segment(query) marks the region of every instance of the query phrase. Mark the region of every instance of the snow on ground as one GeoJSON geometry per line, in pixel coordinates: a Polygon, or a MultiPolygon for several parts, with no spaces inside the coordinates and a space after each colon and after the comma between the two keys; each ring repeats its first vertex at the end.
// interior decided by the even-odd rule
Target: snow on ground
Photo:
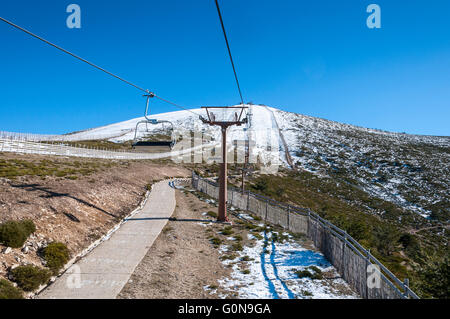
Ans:
{"type": "MultiPolygon", "coordinates": [[[[230,278],[224,278],[219,281],[220,286],[231,292],[237,292],[240,299],[248,298],[263,299],[303,299],[307,298],[318,299],[358,298],[357,294],[351,291],[349,287],[339,276],[333,267],[320,252],[304,248],[291,237],[283,243],[275,242],[271,240],[273,233],[268,231],[263,239],[257,240],[254,245],[244,247],[243,251],[239,252],[239,256],[232,260],[223,260],[224,266],[232,264],[232,273],[230,278]],[[295,271],[304,270],[314,265],[325,274],[324,279],[299,278],[295,271]],[[243,258],[247,259],[245,263],[247,271],[243,271],[239,261],[243,258]]],[[[221,247],[220,252],[227,253],[227,247],[221,247]]],[[[222,298],[227,297],[222,294],[222,298]]]]}

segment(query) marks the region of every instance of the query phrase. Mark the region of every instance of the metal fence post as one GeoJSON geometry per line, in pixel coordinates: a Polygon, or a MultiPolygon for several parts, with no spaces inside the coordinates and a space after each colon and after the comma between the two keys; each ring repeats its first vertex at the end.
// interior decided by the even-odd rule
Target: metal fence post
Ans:
{"type": "Polygon", "coordinates": [[[287,227],[289,231],[290,229],[290,206],[288,206],[287,217],[287,227]]]}
{"type": "Polygon", "coordinates": [[[346,275],[345,277],[345,273],[346,267],[344,266],[345,264],[345,254],[347,239],[347,233],[344,229],[344,237],[342,255],[342,259],[341,263],[342,267],[343,277],[344,280],[348,279],[346,275]]]}
{"type": "Polygon", "coordinates": [[[250,191],[247,191],[247,209],[245,210],[249,211],[249,205],[250,191]]]}
{"type": "Polygon", "coordinates": [[[311,224],[310,226],[311,222],[310,212],[308,209],[307,220],[306,233],[307,235],[311,233],[310,228],[311,230],[311,224]]]}
{"type": "Polygon", "coordinates": [[[366,299],[369,299],[369,286],[367,285],[368,281],[367,283],[368,278],[367,269],[370,264],[371,264],[370,259],[370,249],[367,250],[366,267],[365,274],[367,275],[365,276],[366,282],[366,299]]]}
{"type": "Polygon", "coordinates": [[[266,207],[265,218],[266,223],[267,222],[268,208],[268,202],[266,198],[265,200],[266,207]]]}
{"type": "Polygon", "coordinates": [[[405,278],[404,283],[404,288],[405,292],[404,295],[406,299],[409,299],[409,279],[407,278],[405,278]]]}

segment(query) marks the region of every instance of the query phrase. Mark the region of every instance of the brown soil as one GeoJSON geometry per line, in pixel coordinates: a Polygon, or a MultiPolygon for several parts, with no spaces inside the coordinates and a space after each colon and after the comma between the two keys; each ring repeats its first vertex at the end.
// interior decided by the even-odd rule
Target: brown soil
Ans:
{"type": "Polygon", "coordinates": [[[138,206],[146,192],[146,187],[149,183],[169,177],[182,176],[189,176],[188,170],[169,164],[159,164],[148,161],[120,161],[28,155],[5,154],[0,153],[0,160],[24,160],[35,163],[45,160],[55,161],[56,165],[64,166],[77,161],[88,167],[96,167],[91,172],[83,174],[71,173],[73,175],[65,177],[25,175],[10,179],[0,177],[0,221],[30,219],[34,221],[38,230],[30,236],[26,244],[29,250],[26,254],[19,249],[13,249],[7,254],[1,252],[7,247],[0,245],[0,277],[6,277],[7,271],[10,266],[30,263],[42,266],[42,262],[36,251],[48,242],[57,241],[66,243],[73,257],[103,235],[123,218],[138,206]]]}

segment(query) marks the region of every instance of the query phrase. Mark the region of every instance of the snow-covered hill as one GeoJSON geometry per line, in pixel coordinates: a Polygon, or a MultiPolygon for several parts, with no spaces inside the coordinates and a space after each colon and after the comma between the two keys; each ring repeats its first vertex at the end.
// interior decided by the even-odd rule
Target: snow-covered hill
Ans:
{"type": "MultiPolygon", "coordinates": [[[[249,126],[231,127],[228,136],[229,140],[244,140],[249,134],[256,146],[256,151],[260,156],[267,152],[269,132],[278,136],[279,154],[282,165],[289,167],[286,147],[296,169],[305,170],[322,177],[336,179],[340,183],[346,183],[366,192],[370,195],[390,202],[426,217],[432,215],[446,221],[450,213],[449,189],[450,179],[450,137],[422,136],[388,132],[349,125],[318,118],[287,112],[261,105],[249,105],[249,126]],[[280,135],[284,137],[285,145],[280,135]]],[[[115,142],[133,141],[136,123],[144,117],[71,134],[70,138],[74,140],[106,139],[115,142]]],[[[203,124],[198,115],[206,116],[205,111],[201,109],[193,109],[190,111],[179,111],[152,115],[151,118],[171,121],[177,129],[200,131],[216,139],[220,139],[220,129],[203,124]]],[[[141,125],[138,131],[138,137],[167,133],[168,124],[160,125],[141,125]]]]}

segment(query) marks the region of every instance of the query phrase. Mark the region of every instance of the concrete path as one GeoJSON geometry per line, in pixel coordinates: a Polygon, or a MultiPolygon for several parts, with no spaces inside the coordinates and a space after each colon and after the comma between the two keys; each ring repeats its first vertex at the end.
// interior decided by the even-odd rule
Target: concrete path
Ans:
{"type": "Polygon", "coordinates": [[[176,207],[175,190],[169,186],[169,181],[162,181],[154,185],[147,201],[143,208],[127,221],[107,240],[102,243],[70,268],[50,286],[39,294],[36,298],[41,299],[80,299],[113,299],[117,296],[124,286],[163,228],[176,207]]]}

